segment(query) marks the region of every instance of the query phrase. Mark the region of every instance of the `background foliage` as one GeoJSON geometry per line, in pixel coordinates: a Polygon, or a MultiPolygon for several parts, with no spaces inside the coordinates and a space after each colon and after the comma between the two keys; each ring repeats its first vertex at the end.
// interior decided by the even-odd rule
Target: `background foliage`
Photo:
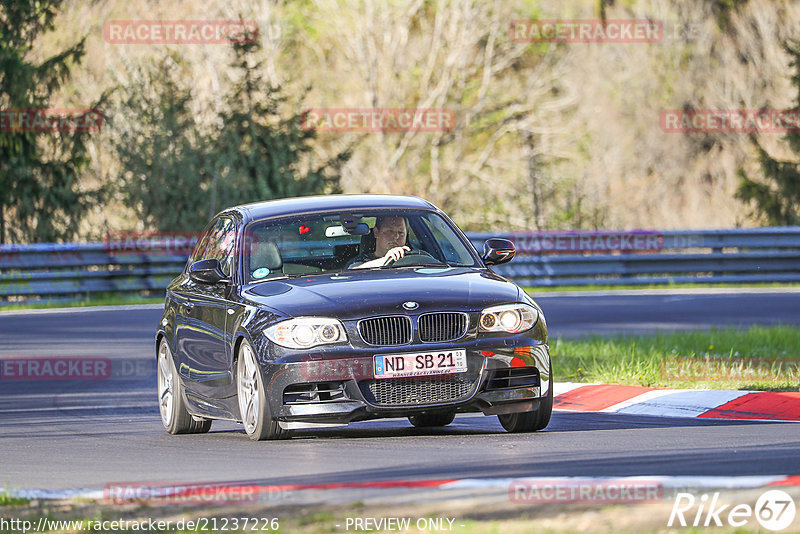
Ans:
{"type": "MultiPolygon", "coordinates": [[[[8,113],[4,127],[0,131],[0,243],[31,240],[54,241],[70,237],[76,233],[79,222],[91,204],[100,198],[100,190],[88,191],[82,188],[80,183],[89,159],[86,144],[89,131],[38,132],[22,130],[12,125],[14,112],[48,108],[53,96],[68,83],[71,69],[85,55],[85,39],[74,39],[66,47],[51,55],[32,54],[41,35],[54,30],[59,0],[22,0],[18,2],[5,0],[0,8],[0,110],[8,113]]],[[[95,94],[96,101],[88,108],[101,108],[105,97],[95,94]]]]}

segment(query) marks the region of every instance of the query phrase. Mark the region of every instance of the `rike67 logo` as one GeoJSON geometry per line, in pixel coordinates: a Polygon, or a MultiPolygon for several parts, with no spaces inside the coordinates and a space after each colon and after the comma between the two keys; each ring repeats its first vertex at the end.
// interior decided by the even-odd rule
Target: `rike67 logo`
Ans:
{"type": "Polygon", "coordinates": [[[669,527],[677,526],[688,527],[730,526],[737,528],[747,525],[754,518],[765,529],[772,531],[780,531],[790,526],[795,519],[796,509],[794,501],[789,494],[781,490],[773,489],[765,492],[760,496],[753,507],[748,504],[738,504],[734,505],[720,501],[720,492],[715,492],[710,498],[708,494],[704,494],[697,498],[693,494],[681,492],[677,494],[667,525],[669,527]]]}

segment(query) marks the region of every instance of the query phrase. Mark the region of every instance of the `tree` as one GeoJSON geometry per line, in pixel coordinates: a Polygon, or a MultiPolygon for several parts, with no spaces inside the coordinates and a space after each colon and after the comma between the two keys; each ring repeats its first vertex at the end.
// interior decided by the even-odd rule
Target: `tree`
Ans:
{"type": "MultiPolygon", "coordinates": [[[[761,182],[750,179],[742,169],[738,171],[740,182],[736,195],[742,201],[755,204],[756,212],[764,218],[769,225],[800,225],[800,164],[795,161],[785,161],[772,157],[753,136],[765,181],[761,182]]],[[[794,112],[800,108],[800,42],[790,42],[785,48],[792,58],[790,65],[794,68],[795,72],[791,79],[797,91],[795,101],[794,112]]],[[[800,156],[800,130],[796,127],[784,136],[791,150],[800,156]]]]}
{"type": "Polygon", "coordinates": [[[215,211],[231,205],[285,197],[339,192],[339,170],[350,155],[344,151],[314,169],[310,163],[311,144],[316,134],[301,127],[301,113],[292,110],[280,87],[270,86],[259,74],[262,64],[255,60],[259,51],[258,43],[233,44],[234,60],[230,70],[239,77],[224,97],[221,111],[212,117],[215,128],[203,128],[202,121],[193,111],[194,97],[178,56],[170,55],[155,64],[134,70],[133,76],[136,80],[126,88],[114,126],[116,137],[114,144],[122,169],[118,186],[124,201],[147,226],[162,231],[198,231],[215,211]]]}
{"type": "Polygon", "coordinates": [[[131,208],[146,226],[161,231],[196,231],[202,228],[208,220],[211,179],[207,168],[209,144],[200,131],[195,114],[191,111],[192,93],[183,81],[180,58],[172,53],[151,64],[135,68],[131,75],[136,81],[126,89],[118,113],[113,118],[113,145],[122,169],[118,185],[124,203],[131,208]]]}
{"type": "MultiPolygon", "coordinates": [[[[86,143],[91,131],[87,129],[74,131],[29,131],[16,122],[19,110],[45,110],[49,105],[51,98],[69,78],[71,66],[80,62],[84,54],[85,37],[69,48],[40,62],[34,61],[32,51],[38,36],[53,29],[55,13],[62,0],[0,0],[0,111],[3,115],[3,126],[0,130],[0,242],[59,241],[74,236],[82,216],[97,200],[100,191],[81,191],[79,179],[88,162],[86,143]]],[[[104,95],[92,108],[101,106],[105,99],[104,95]]]]}
{"type": "Polygon", "coordinates": [[[539,203],[544,208],[534,217],[529,207],[555,186],[545,170],[558,152],[553,125],[563,124],[563,114],[573,103],[569,86],[561,91],[559,60],[562,54],[551,52],[550,44],[515,42],[510,37],[510,21],[530,19],[538,14],[533,2],[519,8],[518,2],[452,1],[363,2],[345,10],[337,0],[314,0],[312,10],[298,4],[288,4],[309,27],[297,48],[309,48],[304,72],[314,72],[317,58],[325,58],[326,68],[338,74],[324,79],[322,99],[330,101],[332,107],[350,106],[361,108],[452,111],[452,118],[429,131],[416,130],[351,133],[326,138],[328,148],[339,146],[349,138],[359,144],[346,171],[348,186],[375,193],[420,194],[449,213],[463,229],[481,229],[501,225],[526,229],[548,218],[552,203],[539,203]]]}
{"type": "Polygon", "coordinates": [[[257,60],[260,44],[255,42],[233,44],[234,59],[232,69],[239,78],[228,94],[223,111],[219,114],[218,122],[223,125],[212,147],[217,147],[212,156],[213,174],[218,177],[218,185],[214,188],[222,206],[278,198],[340,192],[339,180],[341,167],[350,156],[346,149],[314,169],[310,163],[311,143],[317,134],[312,130],[302,128],[302,113],[288,110],[288,100],[280,88],[265,81],[261,75],[262,63],[257,60]]]}

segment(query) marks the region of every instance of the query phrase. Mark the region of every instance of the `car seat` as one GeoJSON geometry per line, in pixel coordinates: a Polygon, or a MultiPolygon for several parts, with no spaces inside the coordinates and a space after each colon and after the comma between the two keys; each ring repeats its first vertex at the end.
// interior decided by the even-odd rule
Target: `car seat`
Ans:
{"type": "Polygon", "coordinates": [[[374,253],[376,248],[376,242],[374,234],[370,231],[369,233],[361,236],[358,256],[366,254],[374,253]]]}
{"type": "Polygon", "coordinates": [[[276,243],[272,241],[259,241],[252,244],[249,262],[249,268],[251,273],[259,269],[264,268],[269,269],[270,273],[278,272],[282,272],[283,264],[282,258],[280,252],[276,243]]]}

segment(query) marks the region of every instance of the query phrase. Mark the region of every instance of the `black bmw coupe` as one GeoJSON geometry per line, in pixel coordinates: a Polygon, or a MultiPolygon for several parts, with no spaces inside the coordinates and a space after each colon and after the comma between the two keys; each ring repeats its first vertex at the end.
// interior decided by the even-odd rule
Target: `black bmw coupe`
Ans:
{"type": "Polygon", "coordinates": [[[335,195],[270,201],[229,208],[213,218],[199,238],[182,274],[168,285],[164,312],[156,336],[159,408],[163,424],[170,434],[208,432],[214,418],[241,422],[247,435],[254,440],[286,438],[295,429],[336,426],[374,418],[405,417],[417,427],[443,426],[452,422],[456,413],[475,412],[496,416],[509,432],[528,432],[546,428],[552,412],[553,386],[546,323],[540,307],[517,285],[491,271],[491,266],[512,260],[515,245],[504,239],[487,239],[482,257],[455,224],[439,209],[421,198],[383,195],[335,195]]]}

